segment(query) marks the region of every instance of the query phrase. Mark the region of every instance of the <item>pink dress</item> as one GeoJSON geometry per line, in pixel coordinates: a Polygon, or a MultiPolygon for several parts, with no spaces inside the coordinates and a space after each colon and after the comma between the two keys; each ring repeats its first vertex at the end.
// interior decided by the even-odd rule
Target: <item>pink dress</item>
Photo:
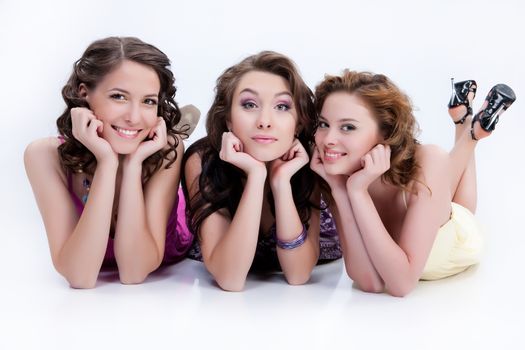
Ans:
{"type": "MultiPolygon", "coordinates": [[[[184,258],[192,243],[193,239],[193,235],[190,231],[186,223],[185,207],[185,199],[181,188],[179,187],[177,198],[169,217],[167,225],[164,257],[162,263],[164,265],[178,262],[184,258]]],[[[113,245],[115,241],[110,236],[108,243],[104,259],[103,266],[111,266],[116,264],[113,245]]],[[[72,175],[68,172],[68,189],[80,217],[84,208],[84,204],[78,196],[73,192],[72,185],[72,175]]]]}

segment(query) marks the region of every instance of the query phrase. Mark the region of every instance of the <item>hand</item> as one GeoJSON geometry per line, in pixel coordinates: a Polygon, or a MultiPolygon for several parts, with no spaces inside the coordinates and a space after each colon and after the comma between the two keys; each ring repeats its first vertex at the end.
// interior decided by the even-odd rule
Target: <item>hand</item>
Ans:
{"type": "Polygon", "coordinates": [[[75,139],[82,143],[87,149],[93,153],[99,163],[106,159],[118,160],[117,154],[113,150],[108,141],[98,135],[103,131],[103,123],[99,120],[97,118],[90,109],[82,107],[76,107],[71,109],[72,133],[75,139]]]}
{"type": "Polygon", "coordinates": [[[140,164],[147,158],[156,152],[164,148],[167,144],[167,130],[165,121],[162,117],[158,117],[157,123],[150,131],[147,139],[140,143],[138,147],[133,153],[129,155],[129,160],[132,160],[140,164]]]}
{"type": "Polygon", "coordinates": [[[315,147],[310,164],[310,168],[327,182],[333,192],[336,191],[340,191],[345,189],[346,183],[348,179],[348,176],[343,174],[341,175],[330,175],[326,173],[323,162],[322,161],[321,156],[317,147],[315,147]]]}
{"type": "Polygon", "coordinates": [[[241,169],[248,175],[252,172],[257,170],[262,171],[266,174],[266,168],[264,163],[257,160],[243,151],[243,146],[240,140],[231,132],[223,132],[222,139],[221,148],[219,153],[220,159],[233,165],[241,169]]]}
{"type": "Polygon", "coordinates": [[[348,180],[346,185],[349,192],[367,189],[373,181],[380,177],[383,174],[390,168],[390,159],[391,151],[389,145],[378,144],[361,159],[362,168],[351,175],[348,180]]]}
{"type": "Polygon", "coordinates": [[[281,157],[271,162],[270,169],[270,183],[273,188],[283,183],[289,183],[292,176],[300,169],[309,162],[308,154],[298,139],[295,139],[290,149],[281,157]]]}

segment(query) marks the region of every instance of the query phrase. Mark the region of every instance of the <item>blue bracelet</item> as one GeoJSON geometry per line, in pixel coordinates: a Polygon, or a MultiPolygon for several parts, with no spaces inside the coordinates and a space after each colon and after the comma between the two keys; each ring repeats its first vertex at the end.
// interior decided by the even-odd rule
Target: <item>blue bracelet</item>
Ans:
{"type": "Polygon", "coordinates": [[[276,229],[272,230],[275,238],[277,246],[282,249],[289,250],[294,249],[300,246],[306,241],[307,237],[307,230],[305,225],[303,223],[302,227],[303,227],[302,231],[297,238],[296,238],[291,241],[283,241],[277,238],[276,229]]]}

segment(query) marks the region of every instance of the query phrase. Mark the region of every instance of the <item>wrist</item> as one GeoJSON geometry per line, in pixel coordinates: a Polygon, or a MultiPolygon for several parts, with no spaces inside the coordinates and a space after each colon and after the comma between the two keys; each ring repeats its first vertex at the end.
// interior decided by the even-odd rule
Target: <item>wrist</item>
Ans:
{"type": "Polygon", "coordinates": [[[103,157],[105,158],[97,159],[97,169],[102,169],[100,168],[111,170],[117,170],[119,165],[119,161],[117,157],[103,157]]]}
{"type": "Polygon", "coordinates": [[[265,167],[263,166],[258,166],[251,168],[247,173],[247,177],[250,178],[255,179],[259,179],[266,180],[267,175],[267,171],[265,167]]]}
{"type": "Polygon", "coordinates": [[[349,198],[351,202],[356,202],[360,201],[369,196],[368,190],[365,188],[353,188],[347,187],[347,193],[349,198]]]}
{"type": "Polygon", "coordinates": [[[270,184],[271,189],[274,194],[277,192],[286,188],[291,188],[290,178],[284,177],[280,177],[282,178],[275,178],[271,179],[270,184]]]}

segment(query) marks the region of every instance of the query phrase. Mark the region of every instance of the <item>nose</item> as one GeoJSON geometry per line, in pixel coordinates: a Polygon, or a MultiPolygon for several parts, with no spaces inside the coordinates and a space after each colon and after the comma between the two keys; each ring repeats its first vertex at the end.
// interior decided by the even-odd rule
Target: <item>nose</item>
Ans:
{"type": "Polygon", "coordinates": [[[259,114],[256,121],[257,127],[259,129],[270,129],[272,124],[271,119],[272,119],[271,112],[267,108],[263,108],[259,114]]]}
{"type": "Polygon", "coordinates": [[[141,116],[140,106],[139,104],[131,103],[130,105],[129,103],[129,108],[127,111],[125,118],[126,122],[130,124],[131,125],[137,124],[140,120],[141,116]]]}
{"type": "Polygon", "coordinates": [[[328,128],[323,131],[325,132],[319,133],[319,129],[318,131],[318,135],[322,137],[322,143],[327,146],[334,146],[337,142],[337,134],[336,130],[333,130],[336,128],[328,128]]]}

